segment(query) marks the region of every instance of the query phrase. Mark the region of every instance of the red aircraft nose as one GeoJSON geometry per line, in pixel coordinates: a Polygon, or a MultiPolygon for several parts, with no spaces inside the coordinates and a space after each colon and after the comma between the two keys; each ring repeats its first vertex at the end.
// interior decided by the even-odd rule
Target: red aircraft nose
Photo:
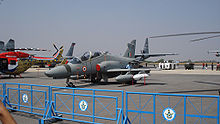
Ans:
{"type": "Polygon", "coordinates": [[[101,68],[99,64],[96,65],[96,70],[99,71],[101,70],[101,68]]]}

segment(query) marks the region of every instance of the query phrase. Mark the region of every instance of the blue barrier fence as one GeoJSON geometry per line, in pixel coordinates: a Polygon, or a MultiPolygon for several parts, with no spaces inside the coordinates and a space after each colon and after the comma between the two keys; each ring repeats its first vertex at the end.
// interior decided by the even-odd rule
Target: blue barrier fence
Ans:
{"type": "Polygon", "coordinates": [[[122,113],[123,109],[124,101],[123,91],[119,90],[107,90],[93,89],[75,88],[53,87],[51,87],[51,92],[53,96],[52,101],[53,101],[52,105],[53,107],[54,113],[58,114],[62,114],[62,117],[58,117],[58,116],[54,114],[52,117],[53,118],[68,120],[79,122],[88,123],[112,123],[112,121],[116,121],[118,123],[123,123],[122,113]]]}
{"type": "Polygon", "coordinates": [[[38,115],[43,117],[38,122],[42,124],[49,119],[55,118],[56,119],[67,120],[85,123],[107,123],[105,122],[112,123],[114,122],[119,123],[123,123],[123,114],[124,100],[123,91],[118,90],[109,90],[89,89],[75,88],[59,87],[39,85],[30,84],[14,83],[0,83],[0,97],[3,102],[8,109],[28,113],[38,115]]]}
{"type": "Polygon", "coordinates": [[[140,123],[145,123],[149,124],[150,123],[154,124],[158,123],[162,124],[167,122],[177,124],[182,123],[187,124],[185,123],[190,123],[194,124],[199,123],[204,123],[206,124],[211,123],[215,124],[213,123],[219,124],[219,96],[201,95],[187,95],[173,94],[151,93],[126,92],[126,116],[124,122],[125,123],[137,123],[142,124],[140,123]]]}
{"type": "Polygon", "coordinates": [[[85,88],[73,88],[49,86],[17,83],[0,83],[0,98],[8,109],[42,116],[39,122],[42,124],[49,119],[58,119],[86,123],[115,123],[119,124],[134,123],[145,123],[150,124],[161,123],[159,124],[168,123],[206,123],[215,123],[219,124],[219,96],[203,95],[190,95],[172,94],[152,93],[130,92],[126,92],[119,90],[83,89],[85,88]],[[123,97],[125,92],[125,98],[123,97]]]}

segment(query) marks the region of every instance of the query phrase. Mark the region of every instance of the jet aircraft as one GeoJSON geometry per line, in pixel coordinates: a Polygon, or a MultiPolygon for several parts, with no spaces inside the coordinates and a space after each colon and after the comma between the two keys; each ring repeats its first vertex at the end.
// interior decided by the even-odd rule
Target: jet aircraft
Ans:
{"type": "MultiPolygon", "coordinates": [[[[102,78],[106,82],[108,82],[108,78],[111,78],[116,77],[118,82],[123,81],[130,82],[135,79],[131,76],[127,76],[125,75],[130,74],[134,75],[137,74],[141,71],[147,73],[151,72],[150,71],[149,69],[139,68],[132,68],[131,66],[135,64],[137,62],[134,55],[135,55],[136,40],[134,40],[130,43],[128,43],[128,47],[123,57],[115,56],[111,55],[106,52],[107,53],[96,52],[92,53],[91,51],[85,52],[80,58],[75,58],[74,63],[69,62],[69,63],[59,66],[45,72],[45,75],[49,77],[53,77],[55,79],[63,78],[67,78],[67,86],[73,86],[73,84],[68,80],[71,79],[90,78],[93,83],[100,82],[102,78]]],[[[140,79],[142,78],[137,78],[140,79]]]]}
{"type": "Polygon", "coordinates": [[[3,41],[0,41],[0,53],[6,52],[19,50],[26,51],[48,51],[46,49],[36,48],[15,48],[15,41],[12,39],[11,39],[7,42],[6,46],[3,41]]]}
{"type": "Polygon", "coordinates": [[[72,43],[66,55],[67,56],[64,56],[62,61],[61,64],[66,64],[71,60],[74,58],[73,53],[74,48],[75,44],[76,43],[72,43]]]}
{"type": "Polygon", "coordinates": [[[146,61],[144,60],[150,57],[156,57],[170,55],[178,55],[175,53],[149,53],[149,49],[148,38],[146,38],[143,50],[142,49],[141,54],[135,54],[135,58],[137,58],[137,60],[142,61],[146,61]]]}
{"type": "Polygon", "coordinates": [[[14,51],[15,47],[15,41],[12,39],[11,39],[7,42],[6,46],[3,41],[0,41],[0,53],[8,51],[14,51]]]}

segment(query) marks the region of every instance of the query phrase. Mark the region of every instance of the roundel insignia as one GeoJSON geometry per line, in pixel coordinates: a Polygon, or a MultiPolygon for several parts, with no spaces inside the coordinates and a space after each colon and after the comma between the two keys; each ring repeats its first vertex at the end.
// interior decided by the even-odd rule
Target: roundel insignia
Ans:
{"type": "Polygon", "coordinates": [[[82,69],[83,72],[86,72],[87,71],[87,67],[85,66],[83,66],[82,69]]]}
{"type": "Polygon", "coordinates": [[[86,111],[88,107],[88,103],[84,100],[81,100],[79,103],[79,107],[81,111],[86,111]]]}
{"type": "Polygon", "coordinates": [[[101,68],[99,64],[96,65],[96,70],[99,71],[100,71],[101,68]]]}
{"type": "Polygon", "coordinates": [[[28,95],[27,94],[23,94],[22,97],[23,102],[26,103],[28,102],[28,95]]]}
{"type": "Polygon", "coordinates": [[[176,116],[176,114],[175,110],[172,110],[174,109],[167,107],[169,108],[165,108],[163,111],[163,113],[162,113],[165,120],[170,121],[174,120],[176,116]]]}

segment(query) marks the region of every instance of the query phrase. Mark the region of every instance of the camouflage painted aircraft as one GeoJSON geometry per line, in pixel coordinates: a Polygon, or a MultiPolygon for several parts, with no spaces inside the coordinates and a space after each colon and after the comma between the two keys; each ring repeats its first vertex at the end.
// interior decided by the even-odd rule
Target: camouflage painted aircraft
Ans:
{"type": "MultiPolygon", "coordinates": [[[[71,45],[66,55],[67,56],[62,56],[61,60],[60,58],[59,61],[53,61],[53,62],[48,64],[48,66],[51,67],[55,67],[57,63],[58,64],[67,64],[69,60],[70,61],[72,58],[73,60],[73,52],[75,44],[76,43],[71,43],[71,45]]],[[[56,50],[56,52],[52,55],[54,56],[59,50],[60,49],[64,46],[60,46],[62,47],[58,49],[56,45],[54,43],[53,45],[56,50]]],[[[45,67],[45,63],[46,64],[48,63],[41,62],[43,63],[39,63],[37,64],[41,67],[45,67]]]]}
{"type": "MultiPolygon", "coordinates": [[[[69,62],[69,63],[59,66],[45,72],[45,75],[49,77],[53,77],[55,79],[63,78],[67,78],[67,86],[73,86],[73,84],[68,80],[71,79],[78,79],[87,78],[91,79],[92,82],[100,82],[102,78],[106,82],[108,82],[108,78],[111,78],[116,77],[117,81],[122,82],[130,82],[134,80],[132,76],[127,76],[129,73],[129,75],[133,75],[137,74],[141,71],[147,73],[149,73],[150,69],[137,68],[133,68],[134,66],[133,65],[137,63],[137,62],[135,58],[135,54],[136,40],[134,40],[130,43],[128,43],[128,47],[123,57],[114,56],[107,53],[96,52],[92,53],[91,51],[87,52],[85,52],[80,58],[75,58],[74,63],[69,62]]],[[[140,79],[142,78],[138,78],[136,79],[140,79]]]]}
{"type": "Polygon", "coordinates": [[[75,44],[76,43],[72,43],[66,55],[67,56],[64,56],[62,61],[61,64],[66,64],[71,60],[74,58],[73,53],[74,48],[75,44]]]}
{"type": "Polygon", "coordinates": [[[62,47],[56,54],[54,57],[38,57],[31,55],[30,54],[18,51],[16,52],[8,52],[0,53],[0,75],[10,75],[8,76],[14,75],[15,78],[17,74],[18,75],[19,75],[24,72],[28,69],[33,65],[40,63],[44,63],[47,64],[51,63],[55,61],[57,61],[61,58],[63,51],[62,47]]]}
{"type": "Polygon", "coordinates": [[[135,54],[135,58],[137,58],[137,60],[142,61],[146,61],[144,60],[150,57],[156,57],[170,55],[178,55],[174,53],[149,53],[149,51],[148,38],[146,38],[143,50],[142,49],[141,54],[135,54]]]}

